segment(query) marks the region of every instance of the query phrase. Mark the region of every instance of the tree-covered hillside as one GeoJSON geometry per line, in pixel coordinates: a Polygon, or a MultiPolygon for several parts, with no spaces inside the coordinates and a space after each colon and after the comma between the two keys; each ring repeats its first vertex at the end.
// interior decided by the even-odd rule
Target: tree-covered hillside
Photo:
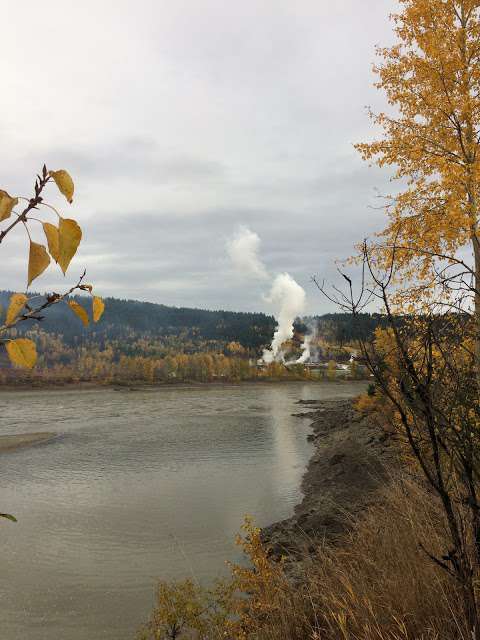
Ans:
{"type": "MultiPolygon", "coordinates": [[[[135,336],[149,338],[179,337],[186,342],[225,342],[236,341],[246,348],[256,350],[270,342],[275,326],[275,319],[262,313],[233,312],[171,307],[159,304],[112,298],[105,298],[105,313],[97,324],[84,327],[81,322],[65,304],[55,305],[45,312],[45,321],[41,321],[41,328],[47,332],[63,336],[64,343],[71,344],[81,339],[103,342],[135,336]]],[[[0,291],[0,304],[6,310],[12,292],[0,291]]],[[[85,306],[91,304],[87,297],[74,297],[85,306]]],[[[22,326],[24,330],[33,327],[29,321],[22,326]]]]}
{"type": "MultiPolygon", "coordinates": [[[[85,341],[103,344],[122,339],[129,343],[132,338],[170,339],[168,343],[182,345],[188,349],[189,344],[198,346],[202,343],[210,343],[211,347],[233,341],[240,343],[245,349],[258,352],[271,341],[277,323],[273,317],[262,313],[234,312],[219,310],[214,311],[190,308],[180,308],[140,301],[105,298],[105,313],[98,323],[85,328],[78,317],[64,304],[54,305],[45,312],[45,320],[39,324],[45,332],[62,336],[65,343],[70,345],[85,341]]],[[[359,338],[367,339],[378,326],[384,326],[385,320],[381,314],[361,314],[354,319],[351,314],[339,313],[306,318],[295,323],[296,333],[302,335],[315,327],[318,336],[330,344],[340,345],[351,343],[359,338]]],[[[0,291],[0,306],[7,309],[12,292],[0,291]]],[[[73,297],[85,306],[91,304],[88,297],[73,297]]],[[[22,331],[33,327],[31,321],[22,324],[22,331]]]]}

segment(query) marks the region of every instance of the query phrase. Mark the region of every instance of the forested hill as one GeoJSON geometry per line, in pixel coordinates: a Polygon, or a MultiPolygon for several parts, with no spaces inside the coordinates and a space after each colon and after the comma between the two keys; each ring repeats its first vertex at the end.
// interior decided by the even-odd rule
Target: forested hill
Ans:
{"type": "MultiPolygon", "coordinates": [[[[37,325],[45,332],[61,336],[66,345],[76,345],[88,342],[96,342],[101,348],[114,341],[119,349],[133,352],[140,339],[160,341],[174,351],[196,351],[201,348],[222,350],[224,345],[230,342],[240,343],[244,348],[257,352],[270,343],[276,326],[274,317],[261,313],[236,312],[219,310],[215,311],[190,308],[180,308],[146,302],[106,298],[104,315],[98,323],[84,327],[78,317],[62,302],[45,311],[45,319],[40,323],[22,323],[22,332],[37,325]]],[[[297,321],[295,327],[298,334],[302,335],[316,327],[317,336],[330,344],[346,345],[358,338],[368,338],[378,326],[385,326],[385,318],[378,314],[361,314],[353,321],[351,314],[341,313],[305,318],[305,322],[297,321]]],[[[0,304],[5,310],[8,306],[12,292],[0,290],[0,304]]],[[[87,296],[73,298],[90,311],[91,299],[87,296]]]]}
{"type": "MultiPolygon", "coordinates": [[[[88,339],[102,342],[135,336],[149,337],[153,338],[170,336],[180,338],[184,341],[208,341],[222,342],[237,341],[247,348],[257,349],[270,342],[276,324],[274,318],[261,313],[234,312],[221,310],[216,311],[188,308],[180,308],[145,302],[112,298],[105,298],[105,313],[99,323],[85,328],[80,321],[66,305],[62,303],[55,305],[45,312],[45,320],[40,323],[42,330],[62,336],[65,343],[71,344],[81,339],[88,339]]],[[[6,310],[12,292],[0,291],[0,304],[6,310]]],[[[90,311],[91,299],[83,296],[73,298],[90,311]]]]}

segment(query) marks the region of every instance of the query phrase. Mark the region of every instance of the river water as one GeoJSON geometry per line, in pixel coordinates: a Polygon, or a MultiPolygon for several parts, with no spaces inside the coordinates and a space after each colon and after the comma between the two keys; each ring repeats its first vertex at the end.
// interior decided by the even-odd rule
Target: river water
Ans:
{"type": "Polygon", "coordinates": [[[307,441],[309,422],[290,415],[302,409],[294,405],[298,399],[321,399],[350,396],[364,388],[361,384],[284,383],[231,386],[180,387],[134,392],[116,390],[8,392],[0,393],[0,434],[56,431],[60,436],[52,443],[0,454],[0,510],[16,514],[18,524],[0,520],[1,560],[0,582],[1,640],[98,640],[132,640],[140,623],[146,619],[153,603],[156,580],[192,577],[205,582],[226,572],[225,561],[239,559],[233,540],[246,514],[252,514],[259,527],[289,516],[300,499],[299,483],[313,449],[307,441]]]}

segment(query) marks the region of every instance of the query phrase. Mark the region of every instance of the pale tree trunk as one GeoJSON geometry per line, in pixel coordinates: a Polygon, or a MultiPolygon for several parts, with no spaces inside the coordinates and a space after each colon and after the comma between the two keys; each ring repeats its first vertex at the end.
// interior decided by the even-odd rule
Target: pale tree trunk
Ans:
{"type": "MultiPolygon", "coordinates": [[[[480,241],[477,227],[478,223],[477,200],[475,168],[478,145],[476,138],[473,113],[470,107],[463,113],[465,129],[463,134],[460,126],[459,132],[466,170],[466,200],[470,222],[470,229],[474,258],[474,303],[475,375],[477,383],[477,394],[480,393],[480,241]]],[[[464,547],[462,555],[465,565],[461,573],[465,614],[473,640],[480,640],[480,628],[477,596],[474,583],[480,563],[479,552],[479,513],[474,512],[471,523],[475,546],[470,565],[468,551],[464,547]]],[[[465,10],[465,1],[460,2],[460,11],[462,32],[460,44],[463,64],[462,85],[466,105],[470,105],[472,96],[471,79],[471,59],[467,52],[467,46],[468,14],[465,10]]]]}
{"type": "MultiPolygon", "coordinates": [[[[474,311],[475,333],[475,367],[478,390],[480,391],[480,242],[477,228],[478,220],[475,171],[476,158],[478,145],[476,138],[473,113],[470,107],[463,114],[464,129],[459,125],[460,144],[465,168],[466,204],[468,208],[470,231],[474,257],[474,311]]],[[[461,0],[459,4],[461,31],[460,46],[463,68],[461,84],[464,102],[466,105],[470,104],[472,96],[471,79],[471,60],[467,51],[468,13],[465,8],[465,0],[461,0]]]]}
{"type": "Polygon", "coordinates": [[[476,184],[474,176],[475,152],[474,146],[475,144],[471,119],[469,119],[466,135],[467,147],[468,151],[465,158],[467,165],[467,200],[469,212],[471,240],[473,248],[474,260],[474,276],[473,280],[474,296],[475,345],[475,367],[478,391],[480,392],[480,240],[478,234],[478,219],[476,189],[476,184]]]}
{"type": "MultiPolygon", "coordinates": [[[[475,160],[473,127],[470,119],[467,129],[467,142],[469,151],[468,162],[467,195],[471,225],[471,236],[474,258],[474,275],[473,279],[474,297],[474,316],[475,364],[475,374],[477,385],[477,394],[480,394],[480,241],[477,231],[478,218],[476,191],[476,183],[474,177],[474,166],[475,160]]],[[[464,601],[466,612],[466,616],[469,622],[473,640],[480,640],[480,627],[477,597],[474,581],[480,565],[479,551],[480,547],[480,515],[476,509],[472,515],[472,532],[474,540],[474,552],[472,556],[471,576],[468,571],[464,578],[464,601]]]]}
{"type": "Polygon", "coordinates": [[[478,390],[480,390],[480,242],[478,236],[475,234],[472,239],[474,256],[474,309],[475,331],[475,350],[476,372],[478,390]]]}

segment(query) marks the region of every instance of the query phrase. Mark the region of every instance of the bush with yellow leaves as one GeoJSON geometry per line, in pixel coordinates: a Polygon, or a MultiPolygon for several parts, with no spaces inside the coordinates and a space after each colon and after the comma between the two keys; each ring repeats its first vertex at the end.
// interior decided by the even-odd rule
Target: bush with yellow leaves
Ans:
{"type": "Polygon", "coordinates": [[[308,542],[304,562],[295,582],[287,578],[283,563],[277,563],[270,558],[268,545],[262,543],[259,531],[247,517],[238,541],[250,560],[247,566],[232,565],[232,577],[210,590],[201,588],[189,580],[171,584],[161,583],[155,608],[148,623],[139,633],[138,640],[435,640],[471,640],[463,613],[459,583],[434,562],[423,549],[440,554],[448,537],[445,520],[438,500],[421,482],[414,480],[410,473],[393,479],[379,494],[374,504],[351,521],[351,530],[339,544],[332,545],[320,540],[308,542]]]}

